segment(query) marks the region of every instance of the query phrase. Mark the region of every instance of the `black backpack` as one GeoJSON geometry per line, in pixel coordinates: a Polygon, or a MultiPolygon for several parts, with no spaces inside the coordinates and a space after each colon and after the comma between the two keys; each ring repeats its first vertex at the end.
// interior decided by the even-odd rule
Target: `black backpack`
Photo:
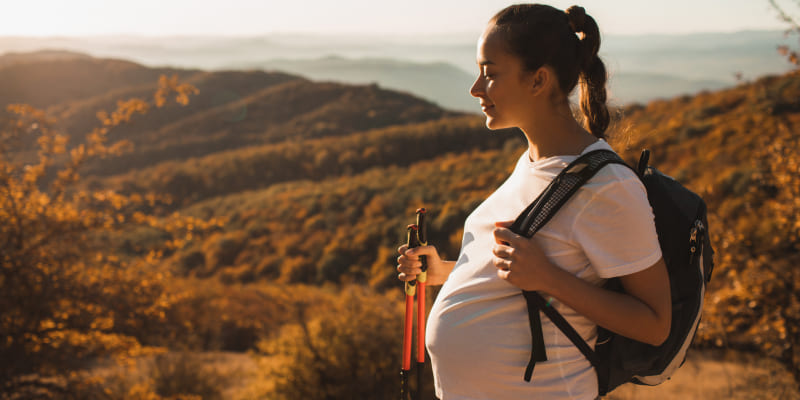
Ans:
{"type": "MultiPolygon", "coordinates": [[[[672,303],[672,318],[670,335],[661,346],[654,346],[627,338],[600,327],[594,351],[555,309],[551,307],[537,291],[522,291],[528,307],[532,341],[531,357],[523,379],[530,381],[536,361],[547,361],[539,312],[543,312],[581,351],[594,367],[598,377],[599,395],[604,395],[623,383],[630,382],[646,385],[656,385],[668,379],[675,370],[682,365],[700,319],[706,284],[710,278],[713,267],[713,252],[708,235],[705,203],[698,195],[685,188],[681,184],[648,165],[649,151],[643,150],[637,170],[630,167],[612,150],[596,150],[583,155],[567,166],[549,185],[540,196],[520,214],[510,229],[520,235],[531,237],[552,218],[577,190],[605,165],[610,163],[621,164],[633,169],[644,185],[655,216],[656,230],[670,280],[672,303]]],[[[605,287],[618,291],[623,291],[618,279],[610,279],[605,287]]]]}

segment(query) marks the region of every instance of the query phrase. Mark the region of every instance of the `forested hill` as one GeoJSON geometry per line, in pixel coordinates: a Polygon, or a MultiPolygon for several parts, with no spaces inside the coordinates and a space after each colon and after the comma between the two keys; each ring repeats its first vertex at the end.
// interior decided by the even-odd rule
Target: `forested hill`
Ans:
{"type": "MultiPolygon", "coordinates": [[[[424,205],[433,211],[432,235],[451,256],[458,248],[460,226],[468,212],[503,180],[524,147],[518,133],[485,131],[480,117],[462,117],[392,126],[340,136],[254,146],[238,151],[222,152],[184,162],[171,162],[112,178],[121,187],[170,192],[185,212],[204,217],[227,216],[231,218],[227,233],[175,257],[186,273],[225,274],[234,280],[267,278],[314,283],[337,279],[348,271],[349,278],[382,281],[391,273],[391,258],[412,210],[424,205]],[[375,276],[368,269],[371,264],[384,272],[375,276]]],[[[708,201],[715,243],[728,248],[720,253],[720,284],[731,267],[721,255],[730,254],[736,243],[749,243],[742,251],[783,254],[795,242],[775,239],[774,218],[765,217],[783,209],[770,207],[768,199],[776,194],[791,193],[791,186],[774,183],[778,159],[769,156],[777,144],[794,140],[800,113],[800,81],[796,76],[771,77],[723,91],[676,98],[618,110],[609,133],[611,144],[633,163],[643,147],[653,150],[652,163],[702,195],[708,201]]]]}
{"type": "Polygon", "coordinates": [[[91,166],[90,174],[109,175],[151,166],[164,161],[183,160],[232,149],[319,137],[340,136],[371,129],[433,120],[459,115],[444,110],[431,103],[407,94],[385,90],[374,85],[345,85],[327,82],[313,82],[304,78],[279,72],[249,71],[227,71],[211,72],[165,68],[149,68],[123,60],[97,59],[66,52],[42,52],[30,54],[13,54],[0,56],[0,104],[25,103],[45,109],[59,121],[59,127],[75,138],[80,137],[97,125],[97,110],[112,111],[119,100],[135,97],[147,99],[155,90],[159,75],[177,76],[181,82],[192,84],[200,91],[186,107],[174,105],[139,118],[134,126],[126,126],[110,132],[110,140],[130,140],[135,146],[134,152],[91,166]]]}

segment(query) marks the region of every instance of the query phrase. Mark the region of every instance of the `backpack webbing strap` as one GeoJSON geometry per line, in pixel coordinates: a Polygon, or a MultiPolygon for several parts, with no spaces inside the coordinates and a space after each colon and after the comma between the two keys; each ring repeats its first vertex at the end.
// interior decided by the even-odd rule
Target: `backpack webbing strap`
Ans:
{"type": "MultiPolygon", "coordinates": [[[[562,170],[536,199],[520,214],[510,228],[513,232],[530,238],[555,215],[558,210],[564,205],[575,192],[604,166],[610,163],[618,163],[628,166],[615,152],[607,150],[596,150],[582,155],[562,170]]],[[[551,320],[581,351],[595,367],[597,362],[594,352],[561,315],[554,308],[549,306],[537,292],[522,291],[528,306],[529,323],[531,330],[532,342],[531,357],[525,371],[524,379],[530,382],[536,361],[547,361],[539,310],[545,313],[551,320]]]]}
{"type": "Polygon", "coordinates": [[[532,302],[537,309],[542,311],[572,342],[584,355],[591,364],[596,368],[599,364],[596,354],[577,332],[555,308],[551,307],[541,295],[537,292],[524,291],[523,293],[528,301],[529,307],[532,302]]]}
{"type": "Polygon", "coordinates": [[[540,316],[538,311],[539,307],[534,296],[539,296],[537,292],[522,291],[527,303],[532,341],[531,357],[526,368],[524,377],[525,381],[530,382],[536,362],[541,361],[547,361],[546,349],[545,348],[540,316]],[[528,294],[536,295],[533,296],[528,294]]]}

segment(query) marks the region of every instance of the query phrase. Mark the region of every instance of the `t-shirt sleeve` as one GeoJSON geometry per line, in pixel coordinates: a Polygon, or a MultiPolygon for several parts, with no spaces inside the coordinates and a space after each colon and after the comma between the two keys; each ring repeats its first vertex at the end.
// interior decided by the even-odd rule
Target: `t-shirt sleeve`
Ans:
{"type": "Polygon", "coordinates": [[[643,184],[636,177],[611,181],[603,185],[585,205],[582,211],[578,214],[572,231],[573,237],[582,247],[592,266],[600,277],[609,278],[631,274],[645,269],[655,264],[662,256],[655,228],[654,216],[643,184]]]}

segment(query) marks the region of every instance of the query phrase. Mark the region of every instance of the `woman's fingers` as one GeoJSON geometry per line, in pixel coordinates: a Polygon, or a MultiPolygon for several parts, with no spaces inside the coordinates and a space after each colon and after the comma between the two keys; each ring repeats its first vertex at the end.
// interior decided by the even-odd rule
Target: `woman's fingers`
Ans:
{"type": "Polygon", "coordinates": [[[514,248],[504,244],[495,244],[493,247],[493,254],[497,257],[508,259],[512,259],[514,252],[514,248]]]}
{"type": "Polygon", "coordinates": [[[407,281],[415,279],[421,272],[421,263],[417,262],[415,264],[409,265],[398,264],[397,269],[399,273],[398,277],[400,280],[407,281]]]}
{"type": "Polygon", "coordinates": [[[496,245],[497,244],[508,246],[518,246],[522,244],[529,239],[526,238],[514,233],[510,230],[502,227],[498,227],[493,230],[493,234],[496,245]]]}
{"type": "Polygon", "coordinates": [[[512,261],[506,258],[494,257],[493,262],[494,266],[501,270],[509,270],[511,269],[512,261]]]}
{"type": "Polygon", "coordinates": [[[398,266],[417,267],[421,267],[421,262],[418,256],[411,254],[407,252],[402,252],[397,258],[397,262],[398,266]]]}
{"type": "Polygon", "coordinates": [[[400,254],[397,258],[397,263],[398,279],[404,281],[408,281],[416,279],[417,275],[421,273],[421,263],[417,257],[407,253],[408,245],[404,244],[397,249],[400,254]]]}
{"type": "Polygon", "coordinates": [[[496,243],[501,244],[510,244],[515,243],[521,239],[521,236],[511,231],[509,228],[514,221],[504,221],[495,223],[495,229],[493,230],[493,234],[496,243]]]}
{"type": "Polygon", "coordinates": [[[426,246],[421,246],[409,249],[406,243],[397,249],[400,254],[397,258],[397,269],[399,273],[398,278],[405,281],[414,280],[421,272],[422,264],[420,260],[420,256],[427,256],[428,271],[430,271],[440,264],[440,260],[436,248],[430,245],[426,246]]]}
{"type": "Polygon", "coordinates": [[[401,256],[397,258],[397,265],[398,271],[403,272],[413,272],[413,270],[421,271],[422,263],[418,260],[414,260],[407,258],[409,257],[401,256]]]}
{"type": "Polygon", "coordinates": [[[506,279],[507,275],[511,268],[513,262],[514,248],[504,244],[495,244],[492,251],[495,256],[493,260],[494,265],[498,268],[498,274],[502,279],[506,279]],[[503,273],[501,277],[501,272],[503,273]]]}
{"type": "MultiPolygon", "coordinates": [[[[494,245],[492,251],[494,255],[493,263],[497,269],[497,275],[500,279],[509,280],[510,275],[513,262],[514,248],[509,245],[505,240],[497,240],[499,239],[497,235],[495,235],[497,241],[498,243],[494,245]]],[[[501,239],[507,238],[506,236],[501,239]]],[[[511,231],[505,230],[509,232],[511,231]]]]}
{"type": "Polygon", "coordinates": [[[499,278],[510,282],[509,278],[510,278],[511,271],[507,269],[498,269],[497,271],[497,275],[499,278]]]}
{"type": "Polygon", "coordinates": [[[398,251],[400,254],[404,254],[409,257],[413,259],[418,259],[418,257],[423,255],[427,256],[430,261],[430,257],[438,258],[438,253],[435,247],[431,245],[415,247],[414,248],[408,249],[406,245],[399,247],[398,251]]]}

